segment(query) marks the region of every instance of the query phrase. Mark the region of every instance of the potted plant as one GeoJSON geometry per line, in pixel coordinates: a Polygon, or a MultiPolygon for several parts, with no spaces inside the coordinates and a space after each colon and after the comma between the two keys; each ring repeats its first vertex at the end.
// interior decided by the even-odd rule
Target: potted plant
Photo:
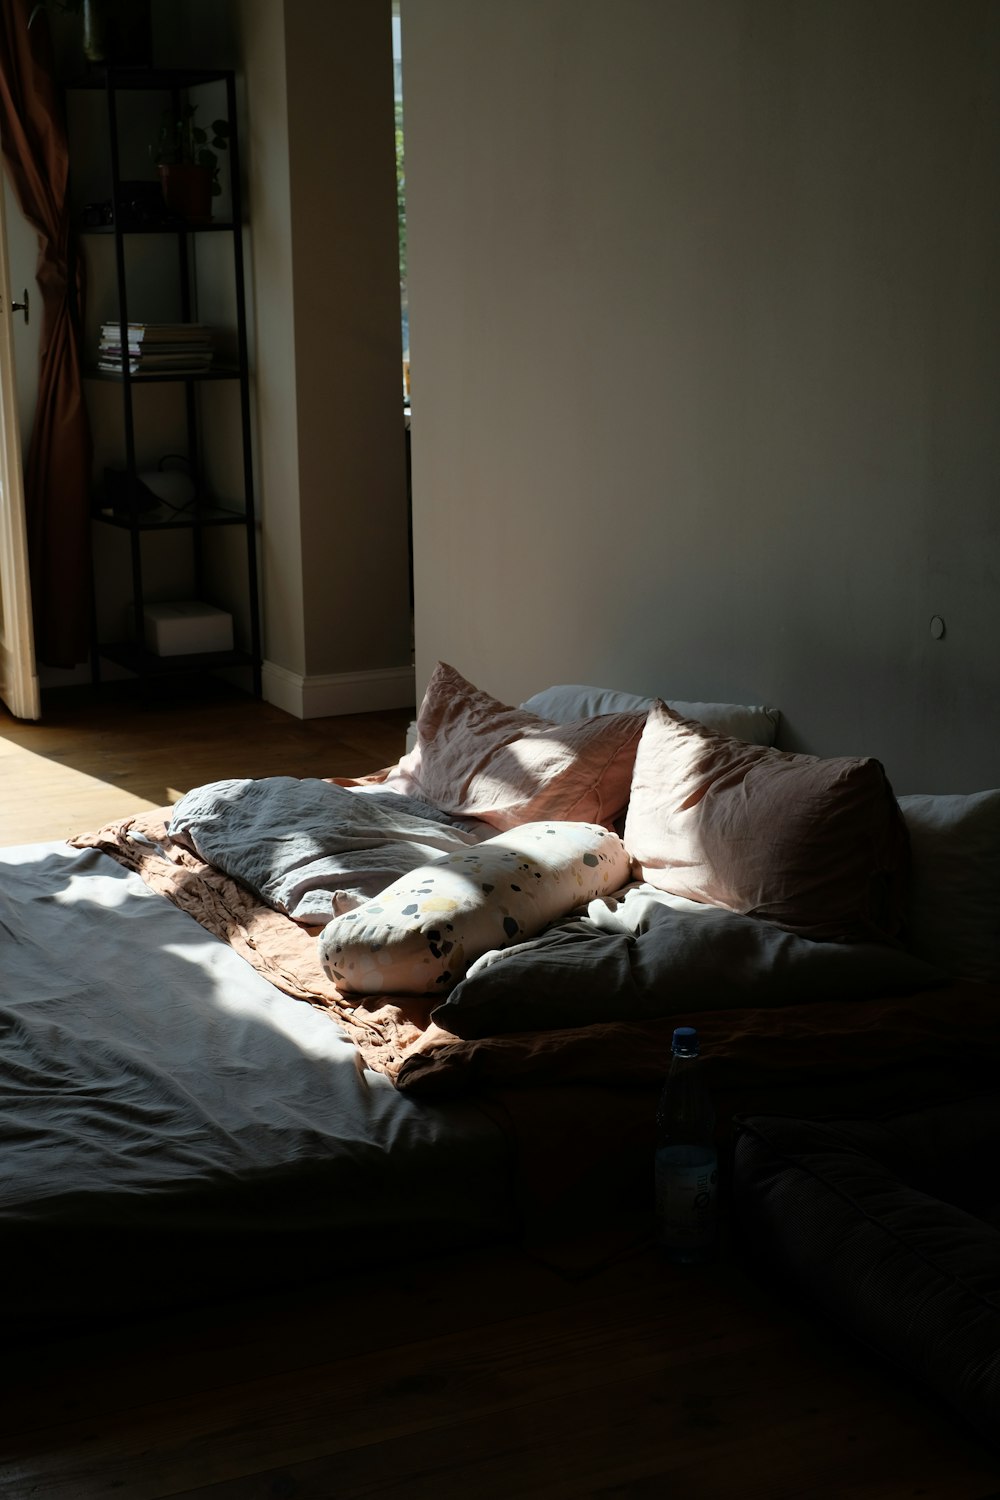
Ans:
{"type": "Polygon", "coordinates": [[[184,105],[179,115],[171,110],[164,111],[159,134],[153,153],[160,177],[164,201],[168,210],[189,222],[207,222],[212,218],[211,199],[221,194],[218,151],[228,149],[229,125],[226,119],[215,119],[208,130],[196,123],[197,105],[184,105]]]}

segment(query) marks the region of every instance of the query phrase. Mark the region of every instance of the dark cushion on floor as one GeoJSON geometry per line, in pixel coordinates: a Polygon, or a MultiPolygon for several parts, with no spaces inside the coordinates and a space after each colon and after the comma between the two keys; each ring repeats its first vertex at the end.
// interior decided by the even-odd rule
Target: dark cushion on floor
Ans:
{"type": "Polygon", "coordinates": [[[771,1116],[748,1117],[738,1120],[734,1162],[734,1211],[738,1237],[748,1251],[841,1328],[933,1390],[992,1444],[1000,1443],[1000,1100],[989,1096],[874,1120],[813,1121],[771,1116]]]}

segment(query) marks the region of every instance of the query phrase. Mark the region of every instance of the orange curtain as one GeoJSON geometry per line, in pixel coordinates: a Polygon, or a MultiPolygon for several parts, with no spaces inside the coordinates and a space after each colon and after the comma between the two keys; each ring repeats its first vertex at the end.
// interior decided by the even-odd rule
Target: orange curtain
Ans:
{"type": "Polygon", "coordinates": [[[91,632],[89,488],[92,444],[82,388],[78,316],[80,285],[70,286],[71,227],[68,191],[68,146],[46,17],[41,13],[28,30],[34,0],[0,0],[0,144],[8,173],[24,215],[38,233],[39,252],[36,273],[42,301],[42,331],[37,407],[25,465],[25,495],[37,658],[52,667],[71,667],[88,658],[91,632]]]}

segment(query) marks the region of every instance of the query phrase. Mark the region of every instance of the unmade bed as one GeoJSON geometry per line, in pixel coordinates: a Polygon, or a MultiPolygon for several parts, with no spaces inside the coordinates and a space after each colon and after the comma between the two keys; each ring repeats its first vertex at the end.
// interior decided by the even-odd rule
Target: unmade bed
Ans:
{"type": "Polygon", "coordinates": [[[395,767],[352,784],[280,778],[197,787],[176,806],[54,844],[0,851],[2,1077],[0,1207],[5,1260],[22,1294],[6,1308],[11,1330],[324,1275],[350,1284],[395,1260],[510,1238],[557,1257],[650,1229],[650,1161],[655,1103],[678,1019],[698,1024],[723,1136],[734,1113],[863,1114],[983,1089],[997,1066],[997,918],[978,915],[998,853],[998,797],[895,799],[881,769],[774,751],[774,713],[717,706],[626,703],[569,689],[517,709],[499,704],[441,665],[421,706],[415,748],[395,767]],[[699,785],[697,835],[684,822],[694,776],[699,785]],[[793,808],[784,842],[775,833],[776,808],[793,808]],[[725,797],[738,786],[741,824],[725,797]]]}

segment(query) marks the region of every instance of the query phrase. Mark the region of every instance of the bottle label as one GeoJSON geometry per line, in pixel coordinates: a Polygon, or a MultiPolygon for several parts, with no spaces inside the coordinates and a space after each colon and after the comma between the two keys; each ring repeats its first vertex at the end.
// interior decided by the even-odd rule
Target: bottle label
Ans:
{"type": "Polygon", "coordinates": [[[711,1146],[665,1146],[656,1151],[656,1214],[659,1242],[664,1249],[681,1251],[705,1249],[713,1244],[716,1228],[717,1153],[711,1146]]]}

